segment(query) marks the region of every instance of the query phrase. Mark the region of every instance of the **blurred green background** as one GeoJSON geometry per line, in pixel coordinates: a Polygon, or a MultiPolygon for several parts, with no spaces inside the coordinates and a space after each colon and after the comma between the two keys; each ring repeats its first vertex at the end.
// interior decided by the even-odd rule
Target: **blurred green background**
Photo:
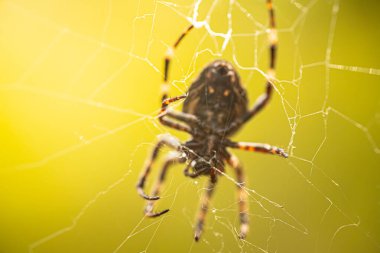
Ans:
{"type": "MultiPolygon", "coordinates": [[[[183,93],[205,65],[218,57],[233,62],[249,92],[251,104],[263,91],[268,60],[268,45],[267,36],[268,14],[263,0],[216,1],[178,1],[128,0],[80,1],[12,0],[0,2],[0,252],[282,252],[380,252],[380,96],[379,1],[283,0],[274,1],[279,38],[276,92],[269,106],[236,135],[233,140],[263,142],[283,147],[291,154],[288,160],[266,155],[235,151],[245,167],[250,198],[250,233],[244,242],[236,238],[239,226],[235,183],[226,177],[220,178],[201,242],[193,243],[193,224],[206,178],[192,179],[183,177],[182,166],[173,167],[167,179],[157,209],[171,208],[170,212],[160,219],[145,219],[142,213],[144,202],[136,193],[135,186],[140,171],[159,134],[170,132],[185,141],[189,136],[161,126],[154,116],[158,113],[164,53],[191,21],[206,21],[208,25],[196,29],[183,41],[174,58],[171,71],[171,95],[183,93]]],[[[159,162],[149,180],[150,186],[157,174],[159,162]]],[[[232,170],[226,172],[233,177],[232,170]]]]}

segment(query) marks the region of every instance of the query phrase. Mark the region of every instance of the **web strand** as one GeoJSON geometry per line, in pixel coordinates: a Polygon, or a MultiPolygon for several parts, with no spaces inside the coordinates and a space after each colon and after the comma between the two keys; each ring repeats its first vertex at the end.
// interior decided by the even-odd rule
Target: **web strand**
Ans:
{"type": "MultiPolygon", "coordinates": [[[[216,252],[239,250],[243,252],[282,252],[280,241],[289,234],[298,239],[314,241],[311,249],[331,252],[339,243],[340,237],[347,238],[346,231],[355,231],[376,249],[380,249],[380,241],[358,209],[363,206],[350,206],[352,194],[349,188],[353,182],[333,171],[346,161],[324,162],[331,147],[349,145],[354,148],[352,143],[336,143],[339,137],[330,133],[336,128],[353,128],[349,132],[362,142],[359,147],[368,146],[370,163],[375,164],[379,161],[380,147],[377,131],[379,126],[376,119],[368,123],[356,113],[342,109],[333,93],[340,83],[334,79],[334,72],[360,76],[364,74],[376,79],[380,74],[380,68],[371,66],[351,65],[334,58],[337,37],[344,3],[338,0],[329,1],[313,0],[304,3],[292,0],[284,2],[274,1],[276,11],[282,18],[277,22],[280,48],[278,69],[279,73],[273,80],[274,95],[273,108],[264,111],[235,138],[268,136],[260,125],[268,113],[278,113],[277,119],[286,130],[272,133],[273,139],[281,141],[279,136],[286,131],[286,136],[280,146],[287,147],[290,157],[286,162],[273,161],[275,168],[268,168],[266,174],[278,169],[278,174],[287,177],[280,181],[274,175],[270,183],[282,183],[264,189],[255,177],[264,178],[259,168],[246,168],[247,173],[255,184],[240,185],[228,170],[219,172],[223,177],[225,187],[241,187],[248,193],[250,205],[255,207],[248,215],[256,226],[253,230],[265,227],[266,231],[254,232],[245,240],[238,239],[238,221],[231,217],[237,217],[237,199],[223,202],[219,199],[213,204],[206,220],[207,236],[201,240],[207,249],[216,252]],[[322,32],[325,36],[323,51],[316,60],[306,61],[304,35],[308,33],[308,22],[316,8],[325,8],[324,14],[329,16],[328,28],[322,32]],[[307,86],[312,90],[312,85],[320,85],[323,91],[316,95],[323,98],[318,108],[307,110],[307,86]],[[293,204],[300,189],[310,202],[316,202],[312,218],[304,215],[303,203],[293,204]],[[317,141],[307,145],[299,138],[305,138],[303,125],[317,122],[321,125],[310,127],[307,137],[317,133],[321,136],[317,141]],[[249,136],[247,132],[257,126],[258,134],[249,136]],[[309,72],[324,80],[309,80],[309,72]],[[287,45],[294,47],[293,53],[287,53],[287,45]],[[296,15],[292,16],[285,11],[290,8],[296,15]],[[289,64],[282,60],[286,54],[289,58],[289,64]],[[291,73],[281,73],[282,69],[291,69],[291,73]],[[275,193],[268,191],[279,187],[275,193]]],[[[157,55],[158,51],[169,47],[170,41],[164,40],[155,30],[160,30],[165,14],[175,21],[193,25],[195,29],[184,48],[173,60],[174,77],[169,86],[171,92],[185,93],[191,83],[198,74],[205,59],[226,58],[232,62],[241,75],[252,101],[256,98],[256,87],[262,88],[260,81],[270,78],[265,67],[267,42],[262,40],[267,34],[269,25],[262,16],[265,11],[264,1],[247,2],[242,0],[210,1],[198,0],[184,4],[167,1],[138,1],[131,24],[130,47],[126,49],[107,42],[118,14],[116,1],[106,0],[103,9],[104,15],[98,36],[87,34],[13,1],[4,1],[2,8],[39,25],[54,31],[46,46],[11,83],[0,83],[0,93],[35,96],[42,100],[51,99],[104,112],[128,116],[128,120],[111,128],[101,126],[102,132],[86,139],[77,129],[72,129],[73,135],[78,135],[78,142],[48,152],[40,158],[3,167],[2,174],[27,173],[42,170],[48,170],[54,161],[67,158],[114,136],[136,136],[134,128],[142,127],[148,136],[166,133],[168,129],[156,123],[160,104],[146,113],[134,108],[135,104],[121,104],[101,100],[109,91],[118,93],[117,81],[125,72],[140,66],[144,67],[145,75],[157,75],[157,80],[165,76],[160,61],[164,55],[157,55]],[[84,58],[63,89],[43,88],[34,83],[45,81],[35,77],[66,40],[73,39],[95,45],[93,51],[84,58]],[[82,78],[92,75],[92,65],[106,55],[112,55],[124,57],[120,64],[112,66],[112,70],[104,79],[92,84],[86,95],[75,95],[82,85],[82,78]],[[248,62],[240,49],[247,40],[253,42],[253,58],[248,62]],[[235,27],[244,19],[253,28],[242,31],[235,27]],[[140,30],[146,28],[147,41],[140,41],[140,30]],[[214,23],[215,16],[226,23],[222,28],[214,23]],[[146,44],[145,50],[139,51],[140,44],[146,44]],[[183,60],[188,52],[190,63],[183,60]],[[219,6],[225,6],[223,12],[219,6]]],[[[102,200],[108,199],[111,192],[122,186],[129,187],[126,193],[129,201],[136,194],[132,185],[142,163],[144,141],[152,141],[144,136],[128,156],[132,161],[119,178],[98,189],[82,206],[68,224],[53,231],[44,230],[40,238],[30,242],[27,251],[39,252],[54,246],[51,242],[64,243],[64,235],[73,235],[75,228],[86,227],[82,221],[90,209],[104,204],[102,200]]],[[[170,214],[157,220],[149,220],[141,216],[134,217],[119,236],[121,240],[108,247],[113,252],[128,252],[129,248],[138,245],[138,236],[146,236],[143,252],[149,252],[158,241],[165,240],[166,227],[178,221],[178,217],[170,214]]],[[[204,189],[197,180],[176,185],[180,180],[172,177],[165,185],[164,199],[172,208],[183,208],[181,217],[190,232],[193,224],[193,208],[198,202],[181,203],[188,188],[194,189],[194,195],[199,198],[204,189]]],[[[128,79],[126,85],[129,92],[136,92],[139,88],[158,91],[159,83],[140,84],[128,79]],[[129,88],[130,82],[137,86],[129,88]]],[[[199,245],[194,243],[189,232],[188,252],[198,252],[199,245]]],[[[257,156],[248,159],[257,160],[259,164],[269,164],[268,160],[257,156]]],[[[363,105],[362,111],[380,113],[368,105],[363,105]]],[[[130,209],[144,206],[141,201],[132,204],[130,209]]],[[[170,108],[180,111],[180,102],[170,108]]],[[[366,89],[370,86],[363,82],[360,89],[366,89]]],[[[174,27],[172,31],[180,31],[183,27],[174,27]]],[[[375,177],[377,172],[367,171],[375,177]]],[[[141,97],[139,104],[146,102],[141,97]]],[[[122,139],[120,143],[131,141],[122,139]]],[[[277,130],[271,126],[270,131],[277,130]]],[[[354,162],[359,161],[349,157],[354,162]]]]}

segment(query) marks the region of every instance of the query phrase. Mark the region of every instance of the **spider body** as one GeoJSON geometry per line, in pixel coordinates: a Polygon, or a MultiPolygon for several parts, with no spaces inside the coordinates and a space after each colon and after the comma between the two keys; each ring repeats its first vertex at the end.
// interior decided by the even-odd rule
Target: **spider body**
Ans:
{"type": "Polygon", "coordinates": [[[240,82],[239,75],[229,62],[222,60],[216,60],[204,68],[200,75],[190,86],[187,97],[183,105],[183,112],[197,117],[200,123],[196,122],[191,126],[194,130],[193,138],[184,144],[185,147],[193,152],[184,151],[188,159],[193,162],[185,169],[185,175],[193,178],[202,175],[212,175],[214,181],[216,179],[211,168],[218,168],[219,171],[224,171],[224,161],[228,153],[225,145],[223,141],[231,133],[224,131],[230,127],[231,122],[234,122],[248,111],[248,101],[246,95],[246,91],[240,82]],[[191,167],[193,173],[188,172],[191,167]]]}
{"type": "Polygon", "coordinates": [[[226,163],[232,168],[236,175],[236,182],[238,193],[238,202],[240,222],[240,238],[245,238],[249,228],[248,223],[248,197],[245,187],[245,178],[243,168],[237,158],[228,150],[235,148],[252,152],[258,152],[277,155],[287,158],[288,156],[283,149],[266,144],[247,142],[234,142],[229,139],[232,135],[266,106],[270,100],[273,90],[274,72],[277,47],[277,36],[275,28],[274,13],[271,0],[267,0],[270,29],[268,29],[270,59],[266,85],[264,93],[259,97],[250,109],[248,102],[247,93],[240,81],[239,75],[229,62],[222,60],[216,60],[205,67],[199,76],[191,85],[186,95],[169,98],[168,93],[168,80],[169,66],[175,49],[186,35],[193,29],[193,24],[183,33],[168,51],[165,58],[164,80],[162,87],[162,101],[161,110],[158,119],[165,126],[186,132],[191,135],[191,139],[184,143],[169,134],[161,135],[151,155],[147,161],[137,184],[138,194],[148,201],[144,212],[147,217],[158,217],[169,211],[168,209],[158,212],[153,211],[154,207],[169,168],[173,165],[186,163],[184,171],[185,176],[193,178],[203,175],[209,177],[209,182],[201,201],[201,206],[197,218],[194,237],[197,242],[203,230],[204,222],[210,200],[214,191],[218,176],[224,173],[226,163]],[[145,182],[163,145],[177,151],[178,156],[168,157],[164,163],[157,181],[152,190],[152,195],[147,195],[144,191],[145,182]],[[172,102],[185,99],[182,112],[172,110],[168,107],[172,102]]]}

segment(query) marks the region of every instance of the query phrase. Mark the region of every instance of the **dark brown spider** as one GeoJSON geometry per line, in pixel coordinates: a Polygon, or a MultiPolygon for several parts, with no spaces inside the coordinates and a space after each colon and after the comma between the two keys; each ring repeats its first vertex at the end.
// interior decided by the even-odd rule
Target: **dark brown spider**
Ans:
{"type": "Polygon", "coordinates": [[[269,13],[270,27],[269,31],[270,51],[270,63],[265,93],[259,97],[251,109],[248,108],[248,99],[237,72],[229,62],[222,60],[217,60],[207,66],[200,75],[190,87],[186,95],[168,98],[168,75],[169,65],[175,49],[181,41],[193,27],[192,25],[179,37],[173,47],[169,49],[165,58],[165,63],[162,104],[162,108],[158,118],[163,125],[191,134],[192,139],[182,144],[177,138],[167,134],[161,136],[160,140],[155,147],[151,156],[147,162],[138,182],[137,187],[138,193],[148,201],[144,214],[149,217],[157,217],[169,211],[168,209],[158,212],[153,212],[154,203],[159,197],[160,187],[165,178],[166,173],[169,167],[174,164],[188,162],[184,172],[186,176],[193,178],[203,175],[210,176],[209,185],[202,199],[200,211],[197,218],[197,224],[195,230],[195,240],[198,241],[202,232],[206,213],[218,177],[224,170],[226,161],[235,171],[237,176],[237,183],[239,195],[240,226],[240,238],[245,238],[249,228],[248,223],[248,208],[247,193],[244,188],[245,184],[243,169],[236,157],[227,150],[227,148],[236,148],[254,152],[260,152],[279,155],[285,158],[289,156],[280,148],[266,144],[235,142],[227,139],[266,106],[272,94],[277,44],[277,36],[275,26],[274,13],[271,0],[267,0],[267,6],[269,13]],[[160,149],[164,144],[179,152],[180,156],[167,158],[164,164],[157,182],[153,189],[152,196],[148,196],[144,191],[145,182],[153,163],[156,159],[160,149]],[[185,98],[182,112],[177,112],[169,109],[168,104],[185,98]]]}

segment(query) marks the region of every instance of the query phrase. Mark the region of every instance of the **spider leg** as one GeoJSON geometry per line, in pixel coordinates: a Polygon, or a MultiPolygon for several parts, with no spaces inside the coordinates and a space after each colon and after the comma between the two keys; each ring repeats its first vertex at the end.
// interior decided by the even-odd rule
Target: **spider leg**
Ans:
{"type": "Polygon", "coordinates": [[[249,222],[248,209],[249,211],[248,196],[246,190],[244,189],[245,183],[245,178],[243,168],[240,163],[238,159],[235,155],[230,155],[229,153],[230,157],[226,160],[227,162],[235,171],[237,179],[238,195],[238,199],[240,222],[240,233],[239,238],[243,240],[246,236],[248,232],[249,228],[249,222]]]}
{"type": "Polygon", "coordinates": [[[269,41],[270,45],[269,47],[270,55],[270,59],[267,79],[265,93],[258,98],[251,110],[250,109],[244,117],[243,115],[243,123],[247,121],[253,117],[265,107],[269,101],[273,92],[273,83],[275,76],[275,70],[277,47],[277,32],[275,22],[275,17],[273,7],[272,0],[267,0],[267,7],[269,14],[269,19],[270,27],[268,33],[269,41]]]}
{"type": "Polygon", "coordinates": [[[188,125],[192,125],[195,124],[199,124],[199,120],[193,115],[181,112],[168,111],[168,105],[176,101],[184,99],[188,96],[187,95],[183,95],[171,98],[168,97],[168,92],[169,86],[168,82],[169,76],[169,69],[171,60],[174,54],[174,51],[185,36],[193,29],[193,25],[190,25],[181,35],[174,44],[173,47],[169,48],[165,56],[164,65],[165,63],[164,72],[164,78],[162,86],[162,103],[161,110],[159,115],[159,119],[162,124],[166,126],[171,127],[178,130],[187,132],[191,134],[191,129],[188,125]],[[183,124],[179,123],[167,118],[170,117],[175,119],[186,123],[187,125],[183,124]]]}
{"type": "Polygon", "coordinates": [[[164,81],[162,85],[162,101],[163,101],[168,98],[168,92],[169,86],[168,82],[169,76],[169,69],[171,60],[174,54],[174,51],[185,36],[193,29],[193,25],[190,25],[181,35],[174,44],[172,48],[171,46],[167,51],[165,56],[164,65],[165,63],[164,74],[164,81]]]}
{"type": "Polygon", "coordinates": [[[201,123],[197,117],[195,115],[187,113],[180,112],[168,109],[166,109],[166,115],[175,119],[181,121],[190,125],[198,125],[201,123]]]}
{"type": "Polygon", "coordinates": [[[214,191],[215,185],[216,185],[216,181],[211,179],[208,184],[206,191],[202,197],[200,210],[199,211],[195,230],[195,234],[194,238],[196,242],[197,241],[199,240],[203,229],[205,217],[207,213],[209,205],[210,200],[214,191]]]}
{"type": "Polygon", "coordinates": [[[269,45],[270,58],[266,84],[265,91],[256,101],[251,109],[246,113],[238,120],[234,123],[225,131],[229,133],[235,132],[237,129],[252,118],[264,108],[268,103],[272,95],[273,91],[273,85],[275,77],[275,69],[277,54],[277,44],[278,40],[276,27],[275,20],[275,16],[273,7],[272,0],[267,0],[267,7],[269,14],[269,24],[268,35],[270,46],[269,45]]]}
{"type": "Polygon", "coordinates": [[[181,145],[178,139],[168,134],[164,135],[161,135],[159,142],[158,142],[154,148],[150,158],[148,159],[146,163],[145,168],[140,176],[140,177],[136,186],[138,192],[140,196],[147,200],[155,200],[159,199],[159,196],[148,196],[144,191],[144,187],[146,179],[148,176],[151,170],[153,163],[156,159],[160,150],[163,145],[166,145],[176,150],[180,150],[181,149],[181,145]]]}
{"type": "Polygon", "coordinates": [[[233,148],[235,148],[252,152],[260,152],[270,154],[276,154],[281,156],[285,158],[288,158],[288,154],[282,149],[275,146],[272,146],[268,144],[256,143],[240,142],[236,142],[228,141],[227,143],[226,141],[226,146],[233,148]]]}
{"type": "Polygon", "coordinates": [[[172,128],[192,134],[195,134],[193,129],[196,127],[203,129],[207,128],[207,126],[202,123],[195,115],[187,113],[181,112],[176,111],[168,109],[167,107],[170,103],[186,98],[186,95],[181,95],[183,96],[179,96],[171,98],[165,99],[162,103],[161,114],[160,112],[159,118],[160,122],[164,125],[172,128]],[[186,125],[172,120],[167,117],[169,117],[179,121],[186,123],[186,125]]]}
{"type": "Polygon", "coordinates": [[[192,133],[191,129],[188,125],[182,124],[180,123],[167,118],[166,116],[169,116],[178,120],[185,121],[189,121],[190,116],[186,118],[184,115],[179,115],[182,113],[176,113],[167,109],[167,108],[169,104],[182,99],[186,98],[186,95],[183,95],[171,98],[167,98],[163,100],[161,110],[159,117],[160,122],[164,125],[178,130],[186,132],[191,134],[192,133]]]}
{"type": "MultiPolygon", "coordinates": [[[[161,186],[165,179],[166,174],[169,167],[175,164],[180,163],[184,163],[186,160],[186,158],[182,158],[174,157],[175,158],[170,158],[166,160],[161,170],[161,172],[155,185],[153,189],[152,194],[154,196],[158,196],[160,191],[161,186]]],[[[169,211],[169,209],[166,209],[162,211],[158,212],[153,212],[154,203],[156,203],[155,201],[149,200],[144,211],[146,216],[151,217],[157,217],[169,211]]]]}

